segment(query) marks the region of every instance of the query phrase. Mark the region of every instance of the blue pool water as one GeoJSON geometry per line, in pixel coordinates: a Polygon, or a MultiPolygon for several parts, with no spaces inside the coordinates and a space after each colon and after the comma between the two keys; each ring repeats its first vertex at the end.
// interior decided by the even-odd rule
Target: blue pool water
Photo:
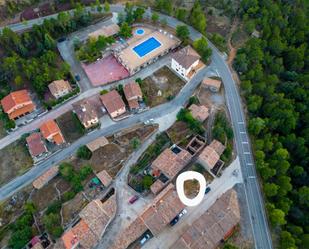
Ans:
{"type": "Polygon", "coordinates": [[[144,30],[142,29],[137,29],[136,32],[137,35],[143,35],[144,34],[144,30]]]}
{"type": "Polygon", "coordinates": [[[133,48],[133,50],[137,53],[139,57],[142,57],[146,55],[151,52],[157,48],[161,46],[161,44],[158,40],[153,37],[151,37],[133,48]]]}

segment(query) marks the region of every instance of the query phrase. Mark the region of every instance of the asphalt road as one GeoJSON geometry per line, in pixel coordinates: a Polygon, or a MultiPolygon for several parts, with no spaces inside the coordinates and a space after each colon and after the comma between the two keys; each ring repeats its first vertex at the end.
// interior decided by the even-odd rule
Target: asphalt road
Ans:
{"type": "Polygon", "coordinates": [[[199,71],[193,79],[187,83],[175,98],[171,101],[153,108],[148,111],[132,116],[129,118],[114,123],[109,126],[104,126],[104,129],[96,130],[87,134],[59,152],[53,155],[43,162],[39,163],[24,174],[14,179],[0,188],[0,200],[8,198],[22,188],[32,183],[32,181],[42,174],[54,165],[59,163],[74,154],[79,147],[92,141],[101,136],[107,136],[145,121],[149,119],[153,119],[160,118],[171,113],[176,109],[183,105],[190,97],[205,75],[210,75],[211,71],[210,66],[199,71]]]}
{"type": "MultiPolygon", "coordinates": [[[[241,166],[243,177],[245,181],[245,191],[254,238],[255,248],[262,249],[272,249],[272,243],[265,213],[264,203],[258,181],[251,149],[251,143],[246,128],[246,122],[237,86],[227,65],[224,58],[214,45],[210,43],[209,44],[212,49],[212,62],[223,82],[225,89],[227,105],[230,113],[235,139],[236,146],[241,166]]],[[[146,118],[152,118],[159,115],[167,114],[174,109],[176,105],[183,103],[186,98],[191,95],[191,89],[195,83],[191,81],[181,92],[177,98],[165,105],[160,106],[149,111],[126,120],[122,121],[103,130],[100,130],[82,138],[47,161],[37,166],[29,171],[24,175],[17,178],[0,189],[0,199],[3,199],[11,195],[24,186],[30,183],[36,177],[42,173],[53,164],[58,162],[72,154],[80,145],[88,142],[98,136],[111,134],[117,131],[125,128],[138,122],[141,117],[146,118]]],[[[8,26],[13,30],[18,32],[30,28],[34,24],[38,24],[42,23],[43,19],[55,17],[56,15],[51,16],[29,21],[25,23],[20,23],[8,26]]],[[[183,23],[171,17],[160,15],[166,19],[169,26],[174,27],[183,23]]],[[[191,33],[189,38],[194,39],[201,37],[200,33],[189,27],[191,33]]],[[[111,5],[111,11],[115,12],[119,12],[123,11],[123,6],[119,5],[111,5]]],[[[193,80],[200,78],[201,72],[193,80]]],[[[146,13],[150,16],[150,11],[146,13]]]]}

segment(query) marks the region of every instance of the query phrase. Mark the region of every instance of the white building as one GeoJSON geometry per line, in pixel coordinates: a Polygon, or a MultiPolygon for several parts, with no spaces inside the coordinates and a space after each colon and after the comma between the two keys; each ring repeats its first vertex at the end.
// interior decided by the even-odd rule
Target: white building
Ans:
{"type": "Polygon", "coordinates": [[[195,73],[195,69],[198,65],[200,61],[200,55],[189,45],[184,48],[183,48],[172,55],[172,59],[171,66],[173,70],[183,78],[187,80],[189,80],[194,73],[195,73]]]}

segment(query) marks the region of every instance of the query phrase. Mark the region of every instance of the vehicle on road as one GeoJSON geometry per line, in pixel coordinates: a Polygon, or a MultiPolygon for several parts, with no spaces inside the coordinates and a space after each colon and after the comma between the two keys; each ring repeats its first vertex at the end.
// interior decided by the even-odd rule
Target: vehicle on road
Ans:
{"type": "Polygon", "coordinates": [[[209,187],[208,186],[205,190],[205,195],[211,191],[211,188],[209,187]]]}
{"type": "Polygon", "coordinates": [[[131,197],[129,201],[130,204],[132,204],[136,202],[139,198],[139,196],[135,195],[131,197]]]}
{"type": "Polygon", "coordinates": [[[81,80],[80,75],[76,74],[75,76],[75,80],[78,81],[80,81],[81,80]]]}
{"type": "Polygon", "coordinates": [[[143,246],[151,237],[152,236],[148,233],[147,233],[141,238],[140,243],[140,245],[143,246]]]}
{"type": "Polygon", "coordinates": [[[187,210],[185,209],[183,209],[170,223],[171,226],[174,226],[177,222],[178,224],[178,222],[182,216],[184,216],[187,212],[187,210]]]}
{"type": "Polygon", "coordinates": [[[239,171],[237,170],[239,169],[235,169],[232,173],[233,176],[238,176],[239,171]]]}

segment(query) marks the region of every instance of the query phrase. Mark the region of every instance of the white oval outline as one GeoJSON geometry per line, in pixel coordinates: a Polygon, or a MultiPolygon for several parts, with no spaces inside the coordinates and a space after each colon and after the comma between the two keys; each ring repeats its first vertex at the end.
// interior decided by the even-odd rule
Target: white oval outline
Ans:
{"type": "Polygon", "coordinates": [[[189,206],[191,207],[196,206],[201,203],[205,194],[206,186],[206,182],[205,177],[201,174],[195,171],[187,171],[182,173],[177,177],[176,184],[176,190],[179,197],[179,198],[184,205],[189,206]],[[198,181],[200,186],[198,195],[194,198],[193,199],[187,198],[184,192],[184,182],[188,180],[194,180],[194,179],[198,181]]]}

